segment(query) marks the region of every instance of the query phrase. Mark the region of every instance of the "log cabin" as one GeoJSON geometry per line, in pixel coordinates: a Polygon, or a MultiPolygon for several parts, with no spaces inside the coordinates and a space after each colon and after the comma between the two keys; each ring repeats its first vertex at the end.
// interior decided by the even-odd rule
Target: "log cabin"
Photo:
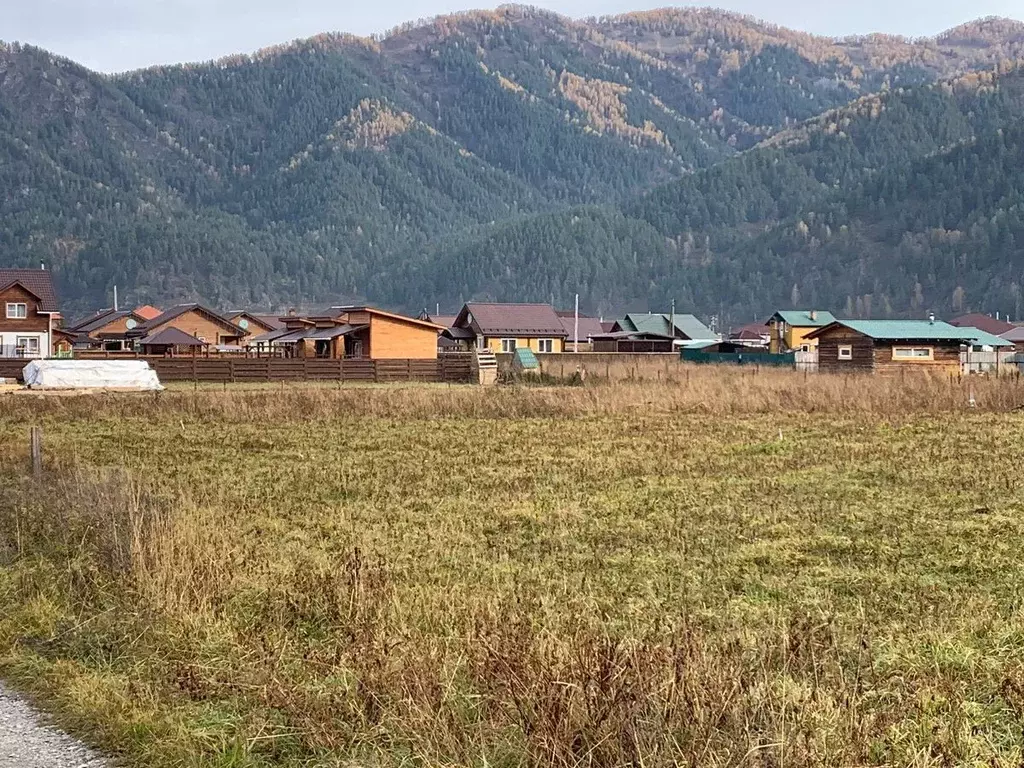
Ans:
{"type": "Polygon", "coordinates": [[[810,333],[807,338],[817,343],[819,371],[825,373],[892,373],[910,370],[949,373],[958,373],[961,369],[961,351],[983,346],[996,349],[1011,346],[1009,342],[975,328],[967,327],[956,327],[944,322],[932,320],[849,320],[834,322],[810,333]]]}

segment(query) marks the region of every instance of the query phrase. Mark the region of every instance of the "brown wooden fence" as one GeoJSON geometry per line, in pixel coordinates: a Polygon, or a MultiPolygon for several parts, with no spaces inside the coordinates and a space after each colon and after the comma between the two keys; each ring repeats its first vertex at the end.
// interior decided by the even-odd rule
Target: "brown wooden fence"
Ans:
{"type": "MultiPolygon", "coordinates": [[[[254,383],[292,381],[422,382],[465,383],[472,381],[472,356],[468,354],[445,354],[434,360],[405,359],[401,360],[341,360],[226,357],[222,359],[202,357],[146,357],[130,358],[147,360],[162,382],[179,381],[227,383],[254,383]]],[[[20,378],[27,360],[0,360],[0,378],[20,378]]]]}

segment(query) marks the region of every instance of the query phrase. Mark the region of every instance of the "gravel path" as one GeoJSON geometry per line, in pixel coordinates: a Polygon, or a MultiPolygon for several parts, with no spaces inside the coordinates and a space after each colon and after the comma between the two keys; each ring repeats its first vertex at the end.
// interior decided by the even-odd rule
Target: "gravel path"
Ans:
{"type": "Polygon", "coordinates": [[[44,718],[22,699],[0,684],[0,765],[4,768],[110,768],[110,764],[93,751],[69,736],[45,724],[44,718]]]}

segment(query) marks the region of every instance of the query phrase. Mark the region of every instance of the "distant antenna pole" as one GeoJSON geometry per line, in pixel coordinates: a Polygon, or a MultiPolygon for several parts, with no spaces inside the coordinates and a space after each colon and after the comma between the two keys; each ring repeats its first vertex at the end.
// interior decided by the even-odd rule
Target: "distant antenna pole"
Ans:
{"type": "Polygon", "coordinates": [[[118,311],[118,294],[117,287],[118,286],[114,285],[113,290],[113,307],[114,311],[118,311]]]}
{"type": "Polygon", "coordinates": [[[669,329],[670,334],[674,340],[676,335],[675,316],[676,306],[676,302],[674,297],[671,302],[670,328],[669,329]]]}
{"type": "Polygon", "coordinates": [[[575,296],[574,328],[574,354],[579,352],[578,344],[579,332],[579,295],[578,292],[575,296]]]}
{"type": "Polygon", "coordinates": [[[436,305],[436,316],[439,316],[440,314],[440,308],[439,301],[436,305]]]}

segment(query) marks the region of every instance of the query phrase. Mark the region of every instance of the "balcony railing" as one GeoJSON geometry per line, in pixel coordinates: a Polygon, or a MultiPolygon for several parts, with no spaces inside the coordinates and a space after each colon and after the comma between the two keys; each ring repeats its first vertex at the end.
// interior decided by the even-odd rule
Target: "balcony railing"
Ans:
{"type": "Polygon", "coordinates": [[[39,347],[26,347],[11,345],[0,345],[0,359],[37,359],[41,357],[41,352],[39,347]]]}

